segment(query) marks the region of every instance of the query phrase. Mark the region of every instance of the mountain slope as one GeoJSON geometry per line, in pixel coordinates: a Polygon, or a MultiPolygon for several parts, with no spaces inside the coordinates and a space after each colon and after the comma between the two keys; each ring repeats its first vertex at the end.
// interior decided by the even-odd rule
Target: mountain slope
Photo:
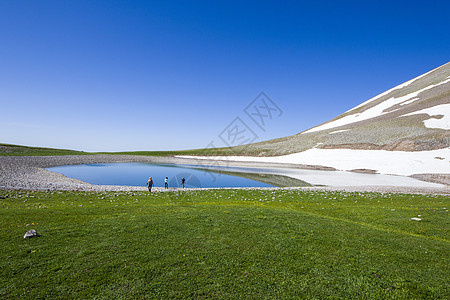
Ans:
{"type": "Polygon", "coordinates": [[[247,145],[236,147],[236,153],[244,153],[253,155],[264,156],[282,155],[301,152],[312,148],[327,149],[350,149],[404,151],[419,151],[441,149],[450,147],[450,62],[440,67],[391,89],[361,104],[339,116],[325,123],[293,136],[247,145]]]}

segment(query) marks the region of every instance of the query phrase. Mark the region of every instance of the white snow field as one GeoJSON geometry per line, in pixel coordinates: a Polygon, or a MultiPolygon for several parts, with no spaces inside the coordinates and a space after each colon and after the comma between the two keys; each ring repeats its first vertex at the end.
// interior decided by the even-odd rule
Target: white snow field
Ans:
{"type": "MultiPolygon", "coordinates": [[[[450,148],[436,150],[408,152],[404,151],[368,150],[338,149],[322,149],[314,148],[303,152],[280,156],[268,157],[234,156],[195,156],[196,159],[202,159],[222,161],[257,162],[277,163],[311,165],[316,165],[334,168],[341,171],[349,171],[357,169],[363,169],[374,170],[381,174],[386,174],[408,176],[415,174],[446,174],[450,173],[450,148]]],[[[191,156],[179,156],[188,158],[191,156]]]]}

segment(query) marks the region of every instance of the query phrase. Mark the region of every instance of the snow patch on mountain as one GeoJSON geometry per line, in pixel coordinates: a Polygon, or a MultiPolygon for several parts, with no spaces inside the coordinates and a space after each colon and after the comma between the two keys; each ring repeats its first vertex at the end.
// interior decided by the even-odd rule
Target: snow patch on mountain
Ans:
{"type": "Polygon", "coordinates": [[[413,103],[415,101],[420,99],[418,98],[415,98],[408,100],[401,103],[400,102],[400,106],[401,106],[413,103]]]}
{"type": "Polygon", "coordinates": [[[345,129],[343,130],[339,130],[331,132],[328,134],[333,134],[345,132],[350,130],[349,129],[345,129]]]}
{"type": "Polygon", "coordinates": [[[443,104],[421,110],[406,114],[401,117],[406,116],[421,114],[427,114],[431,117],[423,122],[426,128],[432,128],[450,130],[450,104],[443,104]]]}
{"type": "MultiPolygon", "coordinates": [[[[408,86],[409,85],[414,82],[421,78],[422,78],[436,70],[442,67],[439,67],[426,73],[410,80],[397,86],[386,91],[368,100],[353,108],[348,111],[347,112],[357,109],[364,106],[369,103],[378,99],[394,91],[394,90],[398,90],[408,86]]],[[[450,78],[450,75],[449,77],[446,78],[450,78]]]]}
{"type": "MultiPolygon", "coordinates": [[[[313,128],[308,130],[302,133],[308,133],[334,128],[369,119],[380,116],[384,114],[387,114],[386,110],[396,105],[409,101],[410,103],[417,100],[417,96],[421,93],[425,91],[444,84],[450,82],[450,79],[448,79],[434,85],[431,85],[422,89],[404,96],[396,98],[392,97],[387,100],[382,102],[379,104],[360,113],[349,115],[313,128]]],[[[349,111],[351,111],[361,106],[358,106],[349,111]]],[[[410,85],[405,83],[403,86],[410,85]]],[[[423,75],[418,77],[419,78],[423,77],[423,75]]],[[[418,79],[416,78],[414,81],[418,79]]]]}

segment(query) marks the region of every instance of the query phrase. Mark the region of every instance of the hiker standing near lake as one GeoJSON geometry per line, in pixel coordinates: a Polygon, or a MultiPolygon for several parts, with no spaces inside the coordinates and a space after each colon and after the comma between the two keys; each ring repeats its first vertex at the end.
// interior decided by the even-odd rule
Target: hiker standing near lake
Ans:
{"type": "Polygon", "coordinates": [[[168,189],[168,177],[166,177],[164,183],[165,181],[165,188],[168,189]]]}
{"type": "Polygon", "coordinates": [[[151,178],[150,176],[147,182],[149,192],[151,192],[151,190],[153,186],[154,182],[153,184],[152,176],[151,178]]]}
{"type": "Polygon", "coordinates": [[[185,180],[184,176],[181,180],[183,190],[185,187],[185,180]]]}

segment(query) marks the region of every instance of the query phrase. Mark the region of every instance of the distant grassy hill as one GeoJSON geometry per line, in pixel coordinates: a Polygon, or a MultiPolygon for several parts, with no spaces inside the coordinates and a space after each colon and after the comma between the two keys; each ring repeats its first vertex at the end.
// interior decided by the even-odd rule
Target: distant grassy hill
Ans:
{"type": "Polygon", "coordinates": [[[19,145],[5,144],[0,143],[0,156],[49,156],[72,155],[94,155],[98,154],[117,155],[130,155],[153,156],[163,156],[186,155],[228,155],[235,154],[232,148],[199,149],[172,151],[141,151],[119,152],[88,152],[63,149],[59,149],[40,147],[32,147],[19,145]]]}
{"type": "Polygon", "coordinates": [[[31,147],[18,145],[4,144],[0,143],[0,156],[46,156],[69,155],[84,155],[89,153],[78,151],[63,149],[58,149],[38,147],[31,147]]]}
{"type": "Polygon", "coordinates": [[[93,154],[100,154],[123,155],[129,155],[152,156],[164,156],[187,155],[231,155],[235,154],[233,148],[227,147],[226,148],[202,149],[179,150],[171,151],[138,151],[112,152],[108,152],[90,153],[93,154]]]}

